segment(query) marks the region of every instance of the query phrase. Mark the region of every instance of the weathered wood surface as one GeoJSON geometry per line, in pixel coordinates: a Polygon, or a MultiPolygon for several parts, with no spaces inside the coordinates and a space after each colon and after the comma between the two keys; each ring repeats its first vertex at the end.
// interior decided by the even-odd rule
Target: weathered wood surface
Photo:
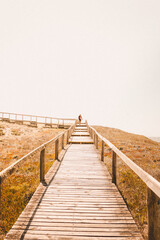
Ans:
{"type": "Polygon", "coordinates": [[[87,130],[87,128],[85,124],[82,124],[82,126],[78,124],[79,125],[76,125],[74,132],[70,138],[69,141],[70,144],[92,144],[93,142],[93,141],[89,134],[87,130]]]}
{"type": "Polygon", "coordinates": [[[5,239],[40,239],[53,239],[90,240],[106,239],[115,240],[138,240],[142,239],[138,229],[120,194],[112,180],[103,162],[100,160],[99,155],[93,144],[73,144],[68,148],[60,167],[56,175],[49,185],[42,191],[43,195],[41,197],[41,191],[34,194],[35,199],[31,199],[26,209],[21,215],[13,227],[7,235],[5,239]],[[37,205],[32,212],[34,203],[38,204],[37,205]]]}
{"type": "Polygon", "coordinates": [[[69,140],[69,143],[74,144],[79,144],[77,143],[82,144],[92,144],[93,142],[93,141],[90,136],[71,136],[69,140]]]}
{"type": "Polygon", "coordinates": [[[71,135],[74,136],[89,136],[89,133],[87,132],[81,131],[83,132],[79,131],[77,132],[75,132],[71,135]]]}
{"type": "Polygon", "coordinates": [[[75,132],[87,132],[88,134],[88,130],[86,126],[80,127],[81,126],[76,126],[75,128],[75,132]]]}
{"type": "Polygon", "coordinates": [[[148,238],[151,239],[155,240],[160,239],[160,200],[158,196],[151,190],[148,188],[147,190],[148,194],[147,198],[148,216],[148,238]]]}

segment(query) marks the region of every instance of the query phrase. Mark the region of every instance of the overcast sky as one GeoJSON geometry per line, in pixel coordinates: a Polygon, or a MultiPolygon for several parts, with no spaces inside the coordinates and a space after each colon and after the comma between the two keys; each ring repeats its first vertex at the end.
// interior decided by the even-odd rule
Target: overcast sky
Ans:
{"type": "Polygon", "coordinates": [[[148,136],[160,136],[160,0],[154,0],[32,0],[0,0],[0,111],[14,112],[57,117],[77,117],[80,113],[90,124],[101,125],[118,128],[123,130],[148,136]]]}

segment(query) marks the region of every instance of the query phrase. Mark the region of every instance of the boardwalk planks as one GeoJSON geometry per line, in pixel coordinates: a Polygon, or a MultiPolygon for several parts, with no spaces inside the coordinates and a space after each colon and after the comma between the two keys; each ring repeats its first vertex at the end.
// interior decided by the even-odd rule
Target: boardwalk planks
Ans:
{"type": "MultiPolygon", "coordinates": [[[[121,240],[138,240],[142,239],[138,229],[129,211],[116,187],[103,163],[100,159],[99,155],[89,136],[84,136],[79,125],[78,129],[78,133],[72,135],[69,141],[71,143],[79,142],[79,144],[73,144],[68,148],[60,167],[55,177],[43,192],[43,196],[41,196],[41,191],[37,191],[15,224],[6,236],[6,239],[40,239],[38,240],[55,239],[87,240],[89,239],[96,240],[100,239],[121,240]],[[32,212],[33,204],[36,204],[36,208],[32,212]],[[89,144],[81,144],[86,142],[89,144]]],[[[85,124],[82,128],[85,129],[85,124]]]]}

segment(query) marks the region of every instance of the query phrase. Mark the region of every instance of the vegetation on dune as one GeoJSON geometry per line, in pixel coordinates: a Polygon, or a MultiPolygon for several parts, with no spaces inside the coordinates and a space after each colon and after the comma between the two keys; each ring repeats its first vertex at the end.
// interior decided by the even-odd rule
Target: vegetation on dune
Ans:
{"type": "MultiPolygon", "coordinates": [[[[5,234],[7,233],[14,223],[32,196],[39,184],[39,154],[36,154],[32,160],[25,163],[18,171],[13,174],[3,182],[2,186],[1,205],[1,220],[0,224],[2,233],[5,234]]],[[[54,155],[52,159],[47,161],[47,155],[46,157],[46,166],[45,171],[47,172],[52,165],[54,161],[54,155]]]]}
{"type": "MultiPolygon", "coordinates": [[[[139,135],[128,133],[117,129],[105,127],[98,126],[94,126],[99,133],[110,141],[120,150],[133,161],[144,170],[150,174],[160,182],[160,143],[151,140],[146,137],[139,135]]],[[[147,239],[147,187],[139,177],[127,166],[123,162],[123,161],[118,158],[117,169],[117,182],[119,190],[127,204],[130,211],[135,220],[139,227],[144,238],[147,239]]],[[[107,146],[105,146],[104,158],[105,163],[107,166],[111,175],[112,173],[112,153],[111,149],[107,146]]],[[[101,142],[99,142],[99,149],[101,149],[101,142]]]]}
{"type": "Polygon", "coordinates": [[[4,126],[0,125],[0,136],[3,136],[4,135],[3,128],[4,130],[4,126]]]}
{"type": "Polygon", "coordinates": [[[21,135],[21,131],[18,129],[12,129],[12,133],[11,131],[12,135],[19,136],[21,135]]]}
{"type": "MultiPolygon", "coordinates": [[[[0,239],[2,240],[7,232],[12,226],[28,202],[39,184],[39,161],[40,153],[37,153],[30,159],[25,162],[23,166],[3,182],[2,186],[1,207],[0,232],[0,239]]],[[[0,127],[0,171],[19,159],[26,154],[43,143],[49,140],[59,133],[60,130],[31,128],[26,126],[1,122],[0,127]]],[[[160,143],[155,142],[143,136],[132,134],[116,129],[98,126],[94,127],[99,133],[110,141],[119,149],[144,170],[160,181],[160,143]]],[[[147,239],[147,215],[146,194],[147,190],[146,186],[137,175],[118,158],[117,181],[118,187],[132,214],[137,224],[138,224],[145,239],[147,239]]],[[[46,173],[54,161],[54,144],[51,144],[46,150],[46,173]]],[[[106,164],[110,173],[112,173],[112,150],[106,145],[104,155],[106,164]]],[[[99,142],[99,149],[101,149],[101,142],[99,142]]]]}
{"type": "Polygon", "coordinates": [[[0,136],[3,136],[4,134],[3,130],[1,128],[0,130],[0,136]]]}
{"type": "MultiPolygon", "coordinates": [[[[7,233],[14,223],[27,204],[39,184],[39,165],[40,153],[37,153],[31,158],[26,161],[23,165],[9,177],[5,179],[1,186],[1,202],[0,209],[1,213],[0,224],[0,240],[4,239],[5,234],[7,233]]],[[[7,123],[2,123],[3,125],[4,134],[0,139],[0,171],[2,170],[29,152],[43,143],[49,140],[58,134],[60,130],[46,129],[33,129],[25,126],[21,126],[7,123]],[[9,133],[5,135],[5,132],[9,133]]],[[[47,172],[52,165],[54,161],[54,144],[50,144],[46,149],[45,158],[45,172],[47,172]]]]}
{"type": "Polygon", "coordinates": [[[0,171],[1,171],[22,157],[27,154],[35,148],[39,146],[45,142],[51,139],[62,130],[57,129],[33,128],[22,125],[15,124],[2,122],[1,123],[0,127],[2,127],[4,132],[3,136],[0,136],[0,171]]]}

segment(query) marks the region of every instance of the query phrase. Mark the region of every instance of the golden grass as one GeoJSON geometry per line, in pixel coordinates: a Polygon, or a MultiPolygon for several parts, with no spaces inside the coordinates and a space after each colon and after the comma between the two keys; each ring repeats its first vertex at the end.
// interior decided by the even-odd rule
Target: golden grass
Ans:
{"type": "MultiPolygon", "coordinates": [[[[40,153],[37,153],[30,159],[25,162],[22,167],[21,167],[9,177],[1,184],[1,202],[0,235],[0,240],[4,239],[5,234],[7,233],[25,207],[32,196],[34,192],[38,186],[40,181],[39,169],[39,165],[40,153]]],[[[0,157],[0,168],[1,170],[5,168],[29,152],[43,143],[49,140],[58,134],[62,130],[44,129],[34,129],[24,126],[20,126],[16,125],[16,130],[14,124],[7,123],[3,123],[3,129],[5,130],[6,128],[10,130],[10,135],[5,136],[1,136],[0,143],[1,154],[0,157]]],[[[46,149],[45,156],[45,174],[47,172],[54,162],[54,156],[55,158],[54,149],[54,143],[49,145],[46,149]]]]}
{"type": "Polygon", "coordinates": [[[3,130],[0,129],[0,136],[4,135],[3,130]]]}
{"type": "MultiPolygon", "coordinates": [[[[36,154],[32,159],[27,161],[23,166],[2,184],[2,194],[0,228],[0,239],[3,239],[5,235],[12,226],[26,205],[33,194],[39,183],[39,154],[36,154]]],[[[95,126],[96,130],[110,141],[132,160],[142,168],[158,180],[160,180],[160,143],[155,142],[143,136],[132,134],[116,129],[98,126],[95,126]]],[[[24,126],[20,126],[8,123],[2,123],[0,130],[3,130],[3,134],[0,138],[0,171],[41,144],[47,141],[60,132],[58,130],[46,129],[34,129],[24,126]],[[6,127],[10,129],[10,136],[5,137],[5,131],[6,127]],[[13,134],[15,129],[20,135],[13,134]]],[[[146,185],[118,158],[118,173],[117,177],[118,187],[124,198],[137,224],[138,224],[145,239],[147,239],[147,218],[146,195],[146,185]]],[[[54,161],[54,145],[51,144],[46,150],[46,173],[54,161]]],[[[106,146],[105,149],[105,162],[111,174],[111,162],[112,152],[110,148],[106,146]]],[[[101,142],[99,142],[99,150],[101,147],[101,142]]]]}
{"type": "MultiPolygon", "coordinates": [[[[160,143],[151,140],[146,137],[139,135],[128,133],[117,129],[98,126],[94,126],[99,133],[110,141],[133,161],[143,169],[154,177],[160,182],[160,143]]],[[[127,204],[130,211],[140,229],[142,234],[145,239],[147,239],[147,204],[146,206],[147,198],[147,190],[146,186],[140,178],[128,167],[118,158],[117,181],[118,188],[127,204]]],[[[112,173],[112,152],[109,147],[105,146],[105,151],[104,155],[105,157],[105,162],[111,175],[112,173]]],[[[101,149],[101,142],[99,142],[99,149],[101,149]]]]}
{"type": "MultiPolygon", "coordinates": [[[[36,154],[32,160],[27,162],[16,172],[10,177],[5,180],[2,185],[1,206],[1,215],[0,228],[4,236],[7,233],[14,223],[32,196],[34,192],[38,186],[40,181],[39,180],[40,176],[39,175],[39,154],[36,154]]],[[[54,161],[53,159],[48,161],[46,161],[45,173],[46,172],[47,172],[52,165],[54,161]]],[[[47,160],[47,156],[46,155],[46,160],[47,160]]]]}
{"type": "Polygon", "coordinates": [[[12,129],[11,134],[16,136],[20,136],[21,135],[21,131],[18,129],[12,129]]]}

